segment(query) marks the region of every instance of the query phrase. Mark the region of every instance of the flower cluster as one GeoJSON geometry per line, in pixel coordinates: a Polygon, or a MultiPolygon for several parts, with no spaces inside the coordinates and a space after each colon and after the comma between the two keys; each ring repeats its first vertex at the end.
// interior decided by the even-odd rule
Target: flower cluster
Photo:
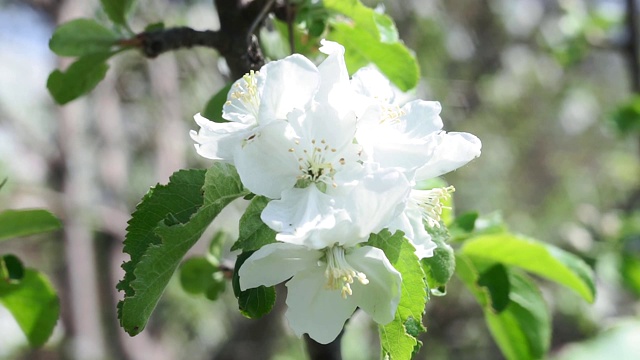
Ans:
{"type": "Polygon", "coordinates": [[[327,343],[335,339],[354,310],[359,307],[381,325],[392,321],[399,303],[402,278],[380,249],[365,245],[370,235],[384,229],[403,232],[414,247],[419,258],[432,256],[435,246],[424,226],[438,226],[442,207],[441,200],[449,196],[454,187],[425,190],[414,189],[416,183],[444,174],[465,164],[480,154],[481,142],[472,134],[443,132],[439,102],[416,100],[399,107],[394,101],[394,93],[387,79],[373,68],[363,68],[349,78],[344,59],[344,48],[336,43],[324,41],[321,50],[329,56],[318,66],[303,56],[297,54],[269,63],[256,72],[251,72],[233,84],[223,109],[224,124],[212,122],[198,115],[194,116],[201,130],[190,132],[199,154],[207,158],[227,162],[235,166],[245,187],[255,194],[271,199],[261,214],[262,221],[276,232],[276,242],[262,247],[250,256],[238,270],[241,290],[287,281],[287,320],[298,337],[305,333],[320,343],[327,343]]]}

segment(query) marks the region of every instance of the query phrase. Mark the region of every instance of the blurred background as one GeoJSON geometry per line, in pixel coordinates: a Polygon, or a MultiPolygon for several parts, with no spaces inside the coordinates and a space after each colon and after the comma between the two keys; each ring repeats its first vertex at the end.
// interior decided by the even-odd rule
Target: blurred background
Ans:
{"type": "MultiPolygon", "coordinates": [[[[364,1],[371,6],[383,6],[396,21],[402,40],[416,52],[423,78],[415,93],[418,98],[441,101],[446,130],[472,132],[483,141],[483,156],[445,178],[457,188],[454,199],[457,214],[476,209],[485,215],[502,216],[512,230],[559,246],[582,256],[594,267],[598,281],[598,300],[591,306],[568,291],[541,281],[543,292],[553,314],[552,359],[634,358],[640,354],[640,130],[640,80],[638,6],[633,0],[427,0],[393,1],[364,1]]],[[[117,324],[115,305],[122,295],[114,289],[121,276],[122,244],[129,215],[152,184],[166,183],[171,173],[184,167],[207,167],[210,163],[196,155],[187,131],[197,128],[192,116],[228,81],[226,63],[211,49],[180,50],[149,60],[131,51],[112,59],[107,77],[92,93],[63,107],[55,106],[44,85],[50,71],[68,65],[68,59],[55,58],[46,45],[56,25],[81,16],[105,19],[97,0],[0,0],[0,178],[9,178],[0,195],[0,210],[37,207],[49,209],[64,221],[64,229],[56,233],[2,243],[2,252],[20,255],[26,266],[38,268],[50,276],[61,298],[62,315],[53,337],[44,348],[32,351],[9,313],[0,306],[0,359],[305,359],[304,344],[289,333],[277,309],[260,323],[243,319],[230,292],[216,302],[186,294],[177,280],[172,281],[144,332],[132,339],[117,324]]],[[[432,297],[424,320],[428,330],[419,359],[502,359],[486,328],[480,307],[454,278],[445,297],[432,297]]],[[[130,23],[139,32],[148,24],[163,21],[167,27],[185,25],[200,30],[218,28],[218,17],[210,0],[140,1],[130,23]]],[[[347,327],[342,348],[345,359],[370,359],[378,357],[375,328],[365,316],[356,315],[347,327]]],[[[232,205],[212,227],[237,235],[237,219],[244,205],[241,201],[232,205]]],[[[206,238],[192,252],[200,255],[208,245],[206,238]]]]}

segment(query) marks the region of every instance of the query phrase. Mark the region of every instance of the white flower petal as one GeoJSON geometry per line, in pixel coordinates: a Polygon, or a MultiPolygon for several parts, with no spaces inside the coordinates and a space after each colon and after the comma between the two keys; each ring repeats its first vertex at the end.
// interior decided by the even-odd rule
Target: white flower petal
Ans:
{"type": "Polygon", "coordinates": [[[325,266],[318,266],[298,273],[286,284],[288,291],[286,302],[288,308],[285,315],[291,328],[299,338],[306,332],[313,339],[322,344],[326,344],[334,340],[340,333],[346,321],[356,309],[356,298],[349,296],[343,300],[340,290],[330,290],[325,287],[327,280],[324,274],[325,266]]]}
{"type": "Polygon", "coordinates": [[[331,230],[335,228],[337,223],[350,218],[344,209],[335,206],[335,199],[323,193],[313,184],[304,189],[294,188],[284,191],[280,200],[273,200],[266,206],[261,215],[262,221],[278,233],[276,237],[277,240],[318,249],[331,245],[338,240],[329,239],[329,243],[323,236],[308,237],[311,232],[318,235],[324,230],[331,230]]]}
{"type": "Polygon", "coordinates": [[[256,129],[249,137],[244,139],[244,144],[238,147],[234,155],[235,165],[243,184],[255,194],[273,198],[279,198],[284,190],[292,188],[296,182],[296,178],[300,172],[295,156],[288,150],[292,141],[288,135],[288,124],[283,121],[277,121],[256,129]]]}
{"type": "Polygon", "coordinates": [[[235,122],[221,123],[217,123],[202,117],[199,113],[194,116],[195,121],[201,127],[198,132],[191,130],[190,133],[191,138],[198,143],[195,147],[198,153],[202,156],[209,159],[226,161],[231,163],[233,159],[233,152],[239,141],[243,136],[249,132],[249,126],[245,124],[235,122]]]}
{"type": "Polygon", "coordinates": [[[314,100],[322,104],[327,103],[337,109],[339,113],[343,114],[351,108],[351,104],[348,98],[352,95],[348,72],[344,57],[345,50],[343,46],[337,43],[325,40],[321,40],[320,51],[329,55],[318,67],[321,78],[320,86],[315,96],[314,100]]]}
{"type": "Polygon", "coordinates": [[[376,68],[372,66],[368,66],[360,69],[353,75],[351,83],[356,93],[363,95],[374,100],[388,104],[392,104],[394,99],[394,92],[388,79],[376,68]]]}
{"type": "Polygon", "coordinates": [[[354,113],[348,113],[341,117],[337,110],[325,104],[322,106],[315,106],[303,112],[297,111],[290,113],[288,119],[296,135],[300,138],[300,142],[310,151],[319,146],[326,146],[336,150],[332,155],[339,156],[345,147],[353,146],[353,138],[356,132],[357,120],[354,113]],[[319,144],[324,140],[326,144],[319,144]],[[311,144],[314,139],[316,143],[311,144]]]}
{"type": "Polygon", "coordinates": [[[421,259],[431,257],[433,256],[433,252],[437,246],[432,240],[432,239],[428,232],[426,231],[421,212],[416,209],[406,209],[402,214],[395,219],[389,224],[388,228],[391,233],[394,233],[399,230],[404,232],[405,236],[415,248],[415,254],[421,259]]]}
{"type": "Polygon", "coordinates": [[[417,170],[415,177],[417,181],[429,179],[439,176],[459,168],[480,155],[481,151],[481,141],[474,135],[467,133],[456,132],[444,133],[438,134],[438,145],[434,150],[430,159],[423,167],[417,170]]]}
{"type": "Polygon", "coordinates": [[[260,70],[261,74],[266,71],[266,76],[260,104],[260,117],[259,122],[264,125],[275,119],[286,119],[287,114],[294,109],[303,109],[308,102],[312,99],[318,88],[320,79],[319,71],[313,63],[305,57],[299,54],[295,54],[278,61],[270,62],[260,70]]]}
{"type": "Polygon", "coordinates": [[[361,117],[356,137],[372,161],[379,163],[382,168],[395,167],[409,173],[423,166],[429,159],[435,145],[433,137],[442,128],[442,122],[439,116],[440,106],[439,102],[430,102],[418,100],[406,104],[402,109],[396,106],[384,105],[370,106],[361,117]]]}
{"type": "Polygon", "coordinates": [[[353,293],[352,297],[356,300],[357,305],[370,315],[379,324],[386,324],[393,320],[400,300],[402,280],[401,274],[392,266],[382,250],[368,246],[354,249],[347,252],[346,258],[350,265],[355,269],[365,274],[370,283],[364,285],[356,281],[351,285],[353,293]]]}
{"type": "Polygon", "coordinates": [[[239,270],[239,278],[241,290],[263,286],[271,286],[282,282],[290,278],[300,271],[317,267],[317,263],[322,254],[321,252],[312,250],[301,246],[283,243],[273,243],[264,246],[252,254],[242,265],[239,270]]]}
{"type": "Polygon", "coordinates": [[[440,102],[434,101],[415,100],[406,104],[402,107],[402,111],[406,114],[402,117],[405,117],[410,125],[407,128],[416,133],[414,137],[426,136],[434,132],[441,130],[443,126],[443,122],[439,115],[442,109],[440,102]]]}
{"type": "Polygon", "coordinates": [[[403,211],[406,200],[411,190],[411,185],[403,174],[391,169],[382,169],[368,174],[346,199],[347,210],[353,220],[357,235],[347,239],[342,238],[336,239],[341,245],[350,246],[367,239],[369,234],[378,232],[384,228],[403,211]]]}

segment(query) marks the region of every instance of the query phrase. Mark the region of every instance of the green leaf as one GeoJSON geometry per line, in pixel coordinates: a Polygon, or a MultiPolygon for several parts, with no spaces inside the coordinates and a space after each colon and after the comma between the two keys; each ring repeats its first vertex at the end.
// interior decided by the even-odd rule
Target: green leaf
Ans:
{"type": "Polygon", "coordinates": [[[479,274],[477,265],[483,266],[483,264],[475,264],[472,259],[462,255],[457,255],[458,270],[457,274],[473,294],[483,308],[486,322],[494,339],[507,359],[519,360],[542,359],[548,351],[551,332],[550,317],[542,296],[535,284],[527,276],[512,269],[502,268],[507,273],[509,288],[508,303],[501,312],[496,312],[490,301],[491,295],[487,292],[487,288],[479,286],[479,274]]]}
{"type": "Polygon", "coordinates": [[[0,257],[0,281],[7,283],[14,284],[19,282],[24,276],[25,270],[22,263],[20,259],[14,255],[9,254],[0,257]]]}
{"type": "Polygon", "coordinates": [[[237,242],[232,246],[231,250],[238,250],[249,251],[256,250],[267,244],[275,242],[276,232],[271,229],[262,221],[260,216],[263,210],[269,202],[268,198],[261,196],[255,196],[252,200],[249,206],[241,218],[239,224],[239,237],[237,242]]]}
{"type": "Polygon", "coordinates": [[[229,83],[215,94],[207,103],[204,110],[202,111],[201,115],[206,118],[214,122],[220,123],[229,122],[222,118],[222,113],[223,107],[226,101],[227,101],[227,97],[233,83],[229,83]]]}
{"type": "Polygon", "coordinates": [[[36,209],[31,210],[6,210],[0,213],[0,241],[12,238],[26,236],[56,230],[62,226],[61,222],[56,217],[46,210],[36,209]]]}
{"type": "Polygon", "coordinates": [[[368,244],[382,249],[390,262],[402,276],[402,286],[400,302],[394,320],[390,323],[379,327],[383,355],[395,359],[410,359],[413,353],[417,351],[422,344],[416,337],[425,330],[421,323],[422,317],[428,297],[424,273],[419,260],[415,254],[415,249],[404,237],[403,232],[397,232],[392,235],[388,230],[384,230],[378,234],[371,234],[368,244]]]}
{"type": "Polygon", "coordinates": [[[144,32],[150,32],[163,30],[165,29],[165,25],[164,22],[158,22],[147,25],[144,29],[144,32]]]}
{"type": "Polygon", "coordinates": [[[327,9],[345,16],[352,20],[348,22],[335,21],[330,28],[327,38],[346,46],[345,59],[348,69],[351,74],[370,63],[375,64],[401,91],[406,91],[415,87],[419,80],[419,68],[415,57],[404,44],[398,41],[398,34],[392,20],[386,15],[378,13],[372,9],[366,7],[357,0],[324,0],[324,4],[327,9]]]}
{"type": "Polygon", "coordinates": [[[214,274],[219,270],[204,257],[193,257],[183,262],[180,268],[180,282],[183,288],[186,292],[194,295],[203,294],[205,293],[210,285],[214,283],[214,274]]]}
{"type": "Polygon", "coordinates": [[[474,230],[476,221],[479,215],[477,212],[469,212],[456,217],[453,221],[448,227],[449,232],[451,236],[453,242],[463,240],[469,237],[474,230]]]}
{"type": "Polygon", "coordinates": [[[620,270],[622,281],[625,287],[637,296],[640,296],[640,258],[630,254],[624,253],[621,256],[620,270]]]}
{"type": "Polygon", "coordinates": [[[618,107],[613,113],[611,117],[611,120],[621,135],[625,135],[640,132],[640,96],[636,95],[629,100],[618,107]]]}
{"type": "Polygon", "coordinates": [[[134,291],[130,286],[131,281],[135,278],[134,271],[138,264],[149,247],[161,243],[161,239],[154,231],[164,219],[171,217],[176,218],[179,223],[187,223],[190,218],[203,204],[202,188],[205,182],[206,170],[181,170],[172,175],[167,185],[158,185],[152,187],[137,206],[128,223],[127,232],[124,242],[124,252],[130,255],[130,260],[123,265],[125,275],[118,285],[118,289],[125,292],[125,297],[134,295],[134,291]]]}
{"type": "Polygon", "coordinates": [[[442,225],[440,227],[426,228],[437,246],[432,257],[422,259],[421,262],[426,276],[427,282],[433,295],[446,295],[446,285],[454,273],[456,264],[453,250],[447,242],[449,239],[447,228],[442,225]]]}
{"type": "Polygon", "coordinates": [[[244,196],[248,193],[243,187],[235,168],[227,164],[217,163],[208,170],[204,179],[204,202],[201,198],[202,171],[179,171],[171,177],[169,185],[152,189],[145,197],[132,216],[125,242],[125,251],[131,255],[131,261],[123,266],[126,272],[124,280],[119,284],[119,288],[125,291],[125,298],[119,305],[121,326],[132,336],[143,330],[152,312],[169,281],[185,254],[198,240],[206,228],[225,206],[235,199],[244,196]],[[169,215],[180,222],[169,225],[164,221],[169,215]]]}
{"type": "Polygon", "coordinates": [[[500,313],[506,308],[509,303],[509,297],[510,289],[509,276],[505,267],[501,264],[495,264],[480,274],[477,280],[477,285],[487,288],[490,299],[490,304],[492,308],[496,313],[500,313]]]}
{"type": "Polygon", "coordinates": [[[105,61],[114,53],[95,53],[79,57],[64,73],[59,70],[54,70],[49,76],[47,82],[47,87],[54,99],[59,104],[65,104],[89,92],[104,78],[109,67],[105,61]]]}
{"type": "Polygon", "coordinates": [[[134,0],[101,0],[102,7],[109,18],[112,21],[116,24],[121,25],[127,27],[127,23],[126,19],[127,15],[130,11],[134,3],[134,0]]]}
{"type": "Polygon", "coordinates": [[[494,338],[507,358],[516,360],[541,359],[545,357],[549,347],[551,331],[550,320],[543,297],[534,283],[523,274],[514,273],[510,274],[509,279],[512,289],[510,295],[510,302],[507,308],[499,314],[485,311],[485,318],[494,338]]]}
{"type": "Polygon", "coordinates": [[[82,56],[97,53],[109,53],[118,40],[118,35],[95,21],[91,19],[76,19],[61,25],[57,28],[49,42],[49,46],[52,51],[58,55],[71,57],[78,56],[82,56]]]}
{"type": "Polygon", "coordinates": [[[234,293],[237,299],[238,299],[239,309],[242,315],[248,318],[253,319],[259,318],[269,313],[272,309],[275,303],[276,297],[275,287],[269,287],[261,286],[241,291],[238,276],[239,270],[242,265],[253,253],[253,251],[241,253],[236,260],[232,282],[234,293]]]}
{"type": "Polygon", "coordinates": [[[31,347],[38,347],[43,345],[48,339],[52,333],[59,316],[59,311],[60,307],[58,298],[55,291],[46,276],[32,269],[26,269],[24,276],[21,281],[16,284],[1,283],[0,288],[0,303],[10,311],[25,334],[31,347]]]}
{"type": "Polygon", "coordinates": [[[593,272],[581,259],[574,255],[549,244],[545,244],[536,240],[513,234],[496,234],[494,235],[484,235],[467,240],[461,250],[463,255],[473,258],[474,262],[495,263],[519,267],[527,271],[563,285],[574,291],[589,302],[594,302],[595,288],[593,272]]]}

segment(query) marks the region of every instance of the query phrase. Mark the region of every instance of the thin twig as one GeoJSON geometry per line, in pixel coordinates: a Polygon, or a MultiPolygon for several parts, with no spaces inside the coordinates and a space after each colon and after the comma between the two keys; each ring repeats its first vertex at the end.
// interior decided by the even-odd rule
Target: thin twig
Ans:
{"type": "Polygon", "coordinates": [[[287,21],[288,35],[288,39],[290,47],[290,51],[293,55],[295,52],[294,29],[293,23],[294,17],[292,13],[292,8],[290,4],[290,0],[285,0],[286,14],[287,21]]]}
{"type": "Polygon", "coordinates": [[[258,15],[251,24],[248,31],[247,36],[247,42],[251,42],[251,37],[254,33],[256,29],[258,26],[269,12],[275,2],[275,0],[268,0],[258,15]]]}

